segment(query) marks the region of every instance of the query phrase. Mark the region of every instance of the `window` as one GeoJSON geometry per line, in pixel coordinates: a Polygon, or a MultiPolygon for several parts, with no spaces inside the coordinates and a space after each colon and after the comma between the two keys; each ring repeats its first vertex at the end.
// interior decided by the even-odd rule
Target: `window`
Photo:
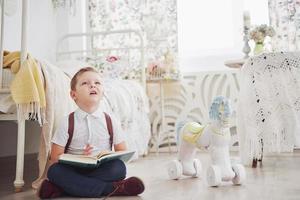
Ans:
{"type": "Polygon", "coordinates": [[[178,18],[178,47],[180,64],[182,71],[199,70],[224,69],[224,61],[232,59],[239,59],[243,57],[242,47],[243,49],[243,10],[249,10],[252,24],[257,24],[268,23],[268,14],[267,0],[249,0],[245,1],[235,0],[211,1],[190,1],[177,0],[178,18]]]}

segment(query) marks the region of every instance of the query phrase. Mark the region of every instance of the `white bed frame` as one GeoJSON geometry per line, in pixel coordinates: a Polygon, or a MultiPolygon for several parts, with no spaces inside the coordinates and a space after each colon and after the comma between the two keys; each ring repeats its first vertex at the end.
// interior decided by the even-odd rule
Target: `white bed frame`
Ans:
{"type": "MultiPolygon", "coordinates": [[[[23,176],[24,164],[25,137],[25,121],[18,119],[18,114],[0,114],[0,121],[17,121],[18,125],[17,147],[16,170],[16,175],[14,183],[15,191],[18,192],[22,191],[24,184],[23,176]]],[[[28,6],[28,0],[22,0],[22,23],[21,46],[21,64],[25,60],[27,53],[27,22],[28,14],[27,16],[28,6]]],[[[3,55],[4,23],[4,8],[5,10],[4,0],[1,0],[1,25],[0,48],[0,54],[1,52],[0,59],[0,95],[6,94],[10,94],[9,88],[4,88],[2,83],[3,83],[3,55]]]]}
{"type": "Polygon", "coordinates": [[[56,57],[57,61],[59,61],[61,56],[71,55],[75,54],[78,55],[83,56],[91,54],[92,55],[98,52],[108,52],[113,50],[118,51],[128,51],[136,49],[140,51],[141,53],[141,57],[139,65],[140,66],[142,71],[141,76],[141,82],[143,87],[146,88],[146,75],[145,68],[144,49],[145,51],[144,43],[142,35],[138,31],[131,29],[122,29],[124,30],[105,31],[101,32],[79,33],[68,34],[59,39],[57,44],[56,57]],[[139,39],[139,43],[136,45],[129,45],[125,47],[119,48],[121,47],[102,48],[92,49],[92,42],[96,36],[102,36],[115,35],[117,34],[122,34],[124,35],[129,34],[137,36],[139,39]],[[76,38],[85,38],[86,42],[90,42],[90,45],[84,49],[76,50],[68,49],[68,51],[62,51],[63,47],[62,44],[66,41],[70,41],[76,38]]]}

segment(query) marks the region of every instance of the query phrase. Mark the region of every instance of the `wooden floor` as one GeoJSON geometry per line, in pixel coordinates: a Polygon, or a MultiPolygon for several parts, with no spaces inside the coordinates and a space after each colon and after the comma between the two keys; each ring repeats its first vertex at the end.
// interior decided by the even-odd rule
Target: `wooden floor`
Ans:
{"type": "MultiPolygon", "coordinates": [[[[162,153],[158,155],[154,154],[149,155],[134,162],[128,164],[128,176],[135,175],[140,177],[144,180],[146,188],[145,192],[140,197],[114,197],[108,199],[137,200],[227,200],[231,200],[235,199],[240,200],[300,200],[300,152],[298,149],[295,153],[283,154],[264,157],[264,165],[255,169],[250,168],[246,168],[247,175],[247,179],[244,185],[240,186],[233,186],[230,182],[224,183],[218,187],[208,187],[205,181],[204,171],[202,178],[183,178],[177,181],[169,180],[166,166],[168,162],[176,157],[176,154],[162,153]]],[[[30,187],[31,182],[37,175],[37,164],[35,155],[28,155],[25,160],[25,180],[26,182],[24,191],[20,193],[13,193],[13,184],[15,169],[15,162],[14,158],[0,158],[0,164],[1,168],[0,173],[0,199],[28,200],[37,199],[34,192],[30,187]]],[[[209,156],[205,153],[200,153],[196,155],[201,161],[205,169],[209,164],[209,156]]],[[[75,199],[66,197],[60,199],[75,199]]]]}

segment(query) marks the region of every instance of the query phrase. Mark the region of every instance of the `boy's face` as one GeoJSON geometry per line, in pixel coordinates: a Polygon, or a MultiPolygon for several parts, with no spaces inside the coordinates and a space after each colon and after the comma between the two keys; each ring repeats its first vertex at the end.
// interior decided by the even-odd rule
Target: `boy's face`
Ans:
{"type": "Polygon", "coordinates": [[[101,80],[101,78],[99,74],[91,71],[87,71],[77,77],[77,82],[75,88],[75,90],[71,90],[71,96],[76,103],[79,107],[83,106],[96,105],[99,103],[103,95],[103,90],[101,80]]]}

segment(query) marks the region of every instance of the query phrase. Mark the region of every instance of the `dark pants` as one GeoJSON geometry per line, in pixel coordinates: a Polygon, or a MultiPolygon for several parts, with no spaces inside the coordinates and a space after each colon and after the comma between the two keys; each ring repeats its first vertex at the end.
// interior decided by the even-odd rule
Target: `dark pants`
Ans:
{"type": "Polygon", "coordinates": [[[49,181],[62,188],[67,195],[82,197],[99,197],[107,195],[113,191],[113,186],[112,182],[123,180],[126,176],[126,167],[122,160],[113,160],[108,162],[104,163],[98,168],[94,169],[90,169],[76,168],[69,165],[64,164],[56,163],[51,166],[48,171],[48,177],[49,181]]]}

